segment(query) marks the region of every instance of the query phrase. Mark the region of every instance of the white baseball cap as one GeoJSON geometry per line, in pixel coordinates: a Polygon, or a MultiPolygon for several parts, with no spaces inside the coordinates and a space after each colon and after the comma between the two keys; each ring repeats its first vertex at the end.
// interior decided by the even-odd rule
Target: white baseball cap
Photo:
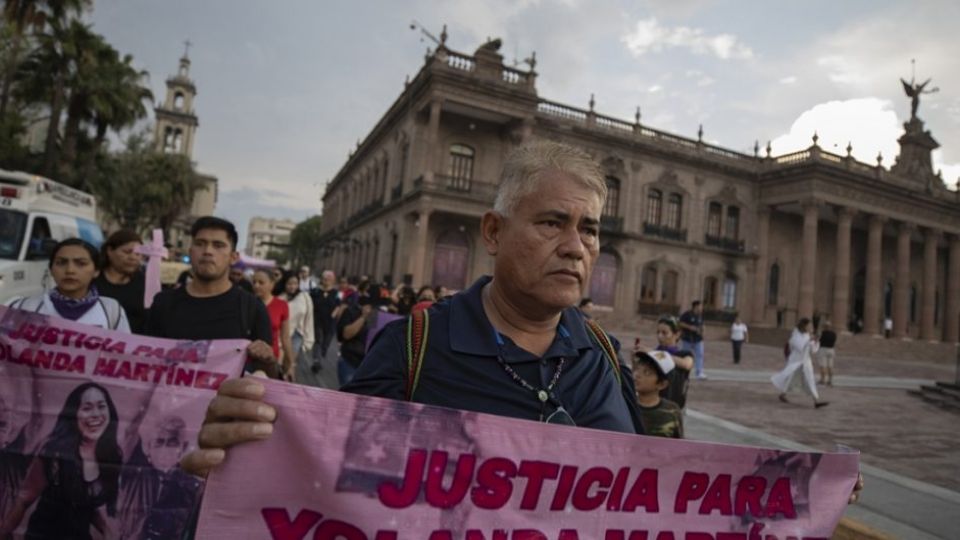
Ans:
{"type": "Polygon", "coordinates": [[[675,364],[671,355],[664,351],[653,350],[653,351],[635,353],[638,358],[646,358],[653,362],[656,366],[661,375],[666,376],[675,368],[675,364]]]}

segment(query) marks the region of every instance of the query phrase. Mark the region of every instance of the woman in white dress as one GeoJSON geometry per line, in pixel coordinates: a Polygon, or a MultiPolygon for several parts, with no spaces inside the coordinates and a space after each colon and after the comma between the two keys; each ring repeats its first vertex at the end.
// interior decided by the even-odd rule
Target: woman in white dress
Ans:
{"type": "Polygon", "coordinates": [[[771,381],[780,392],[779,399],[783,402],[788,403],[787,394],[798,371],[802,373],[803,386],[813,399],[815,409],[828,405],[828,402],[820,401],[817,389],[812,358],[819,348],[818,340],[810,333],[810,320],[802,317],[793,331],[789,341],[789,348],[790,352],[786,365],[783,370],[771,377],[771,381]]]}

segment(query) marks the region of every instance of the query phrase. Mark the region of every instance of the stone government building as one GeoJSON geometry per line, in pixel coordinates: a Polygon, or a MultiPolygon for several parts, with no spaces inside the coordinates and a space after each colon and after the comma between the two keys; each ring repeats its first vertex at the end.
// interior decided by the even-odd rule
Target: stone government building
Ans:
{"type": "Polygon", "coordinates": [[[621,320],[679,310],[696,298],[705,301],[708,319],[729,321],[736,312],[753,325],[790,327],[799,317],[816,315],[841,327],[861,319],[865,334],[881,334],[884,317],[892,317],[895,336],[957,343],[960,330],[960,193],[949,190],[931,168],[930,151],[939,146],[915,115],[905,125],[899,160],[888,169],[879,157],[873,165],[858,161],[820,149],[815,134],[809,149],[776,157],[756,146],[752,156],[702,142],[668,133],[641,124],[639,110],[631,123],[595,112],[592,100],[586,111],[538,97],[534,60],[527,72],[504,65],[497,39],[484,44],[471,56],[447,49],[445,31],[436,50],[427,54],[424,65],[327,186],[322,198],[324,221],[319,263],[342,274],[368,274],[391,282],[428,283],[460,289],[493,268],[479,237],[479,218],[492,204],[503,157],[512,147],[537,138],[557,140],[586,149],[603,165],[610,193],[602,214],[602,247],[587,294],[621,320]]]}

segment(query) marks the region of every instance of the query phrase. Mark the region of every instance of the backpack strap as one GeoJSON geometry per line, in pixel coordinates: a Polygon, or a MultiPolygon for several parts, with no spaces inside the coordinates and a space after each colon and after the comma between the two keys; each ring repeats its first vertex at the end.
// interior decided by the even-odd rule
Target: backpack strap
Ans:
{"type": "Polygon", "coordinates": [[[43,296],[24,296],[10,303],[9,307],[26,311],[39,312],[43,305],[43,296]]]}
{"type": "Polygon", "coordinates": [[[102,296],[97,298],[98,302],[103,310],[107,320],[109,329],[114,330],[118,327],[120,320],[120,315],[119,302],[105,302],[102,296]]]}
{"type": "Polygon", "coordinates": [[[623,377],[620,369],[620,365],[616,351],[606,332],[596,322],[591,319],[586,319],[585,322],[590,336],[600,347],[605,357],[610,364],[619,386],[623,383],[623,377]]]}
{"type": "Polygon", "coordinates": [[[410,315],[407,320],[406,339],[407,381],[406,380],[405,400],[411,402],[419,382],[429,334],[429,315],[427,310],[421,310],[410,315]]]}

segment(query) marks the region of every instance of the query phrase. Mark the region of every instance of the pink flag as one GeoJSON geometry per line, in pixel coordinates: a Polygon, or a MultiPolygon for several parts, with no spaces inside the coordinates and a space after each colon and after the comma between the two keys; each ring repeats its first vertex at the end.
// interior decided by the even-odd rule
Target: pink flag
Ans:
{"type": "Polygon", "coordinates": [[[209,477],[197,537],[206,539],[491,540],[729,540],[805,538],[828,539],[842,515],[857,478],[859,455],[806,453],[647,437],[532,422],[267,381],[266,401],[279,408],[274,433],[268,440],[231,448],[226,463],[209,477]]]}
{"type": "Polygon", "coordinates": [[[152,242],[149,244],[142,244],[135,249],[136,252],[148,256],[148,262],[146,268],[144,302],[144,307],[149,308],[152,304],[153,298],[162,289],[160,264],[162,259],[168,257],[168,250],[164,247],[163,230],[158,228],[153,230],[152,235],[152,242]]]}
{"type": "Polygon", "coordinates": [[[181,456],[194,448],[207,406],[222,380],[240,375],[248,341],[181,341],[144,337],[76,323],[68,320],[0,306],[0,528],[0,537],[27,538],[181,538],[199,507],[204,483],[176,467],[181,456]],[[95,455],[83,457],[83,441],[95,441],[95,455]],[[15,510],[25,498],[26,507],[15,510]]]}

